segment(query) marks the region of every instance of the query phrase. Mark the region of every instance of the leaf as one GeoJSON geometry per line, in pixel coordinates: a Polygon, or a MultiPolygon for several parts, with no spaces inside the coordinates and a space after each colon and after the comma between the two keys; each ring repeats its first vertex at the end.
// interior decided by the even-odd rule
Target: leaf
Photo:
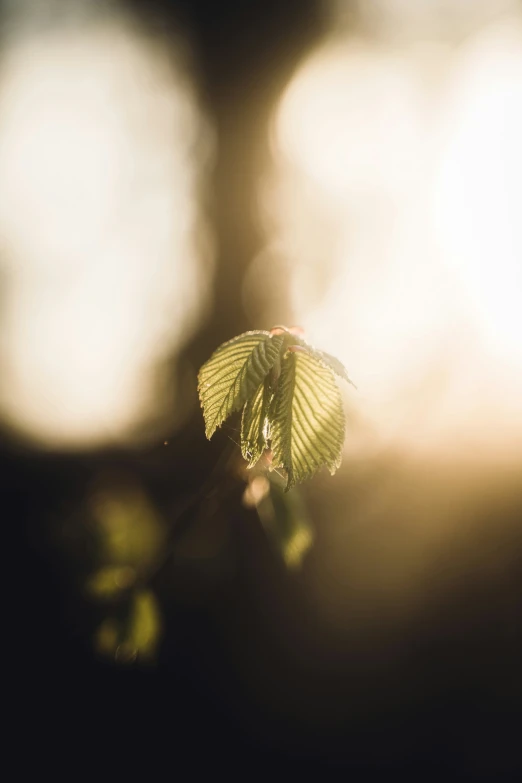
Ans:
{"type": "Polygon", "coordinates": [[[273,394],[268,377],[260,386],[252,398],[246,402],[243,410],[241,426],[241,449],[244,459],[248,461],[248,468],[253,467],[260,458],[267,447],[268,432],[269,424],[267,416],[273,394]]]}
{"type": "Polygon", "coordinates": [[[331,369],[334,373],[348,382],[355,388],[357,388],[351,379],[350,379],[344,366],[337,358],[326,352],[316,349],[305,341],[302,336],[303,330],[298,327],[294,327],[291,329],[282,326],[273,328],[279,331],[285,331],[289,334],[292,334],[292,339],[293,347],[301,347],[317,357],[321,362],[331,369]]]}
{"type": "Polygon", "coordinates": [[[283,360],[281,374],[270,412],[272,460],[273,467],[282,467],[288,472],[287,490],[296,484],[314,475],[325,464],[333,475],[340,465],[344,438],[344,416],[341,396],[332,370],[316,357],[313,353],[288,351],[283,360]]]}
{"type": "Polygon", "coordinates": [[[241,408],[256,391],[278,359],[283,343],[284,336],[280,335],[273,336],[263,331],[251,331],[243,334],[221,345],[201,368],[198,377],[198,389],[206,426],[206,435],[209,440],[219,426],[235,411],[241,408]]]}
{"type": "Polygon", "coordinates": [[[343,364],[335,357],[323,351],[318,350],[314,348],[310,348],[313,354],[336,374],[356,388],[355,384],[351,381],[343,364]]]}

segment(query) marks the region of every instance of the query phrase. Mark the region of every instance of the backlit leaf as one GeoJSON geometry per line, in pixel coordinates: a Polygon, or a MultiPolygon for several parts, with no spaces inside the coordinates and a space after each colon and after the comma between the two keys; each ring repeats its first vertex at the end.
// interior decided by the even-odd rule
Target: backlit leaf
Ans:
{"type": "Polygon", "coordinates": [[[305,351],[289,352],[284,356],[277,390],[270,411],[272,462],[274,468],[281,467],[287,471],[288,478],[287,489],[312,476],[323,466],[327,466],[333,476],[341,462],[342,447],[344,440],[344,417],[342,399],[332,370],[313,354],[305,351]]]}
{"type": "Polygon", "coordinates": [[[258,461],[267,447],[269,423],[267,417],[272,394],[271,386],[268,377],[264,382],[260,385],[252,398],[247,401],[243,409],[241,428],[241,449],[243,457],[248,461],[248,468],[253,467],[258,461]]]}
{"type": "Polygon", "coordinates": [[[344,366],[337,358],[323,351],[315,349],[311,349],[312,353],[335,373],[356,388],[354,383],[350,379],[344,366]]]}
{"type": "Polygon", "coordinates": [[[283,336],[261,331],[251,331],[243,334],[221,345],[201,368],[198,378],[198,389],[206,426],[206,435],[209,440],[218,427],[235,411],[239,410],[254,394],[277,361],[283,344],[283,336]]]}
{"type": "Polygon", "coordinates": [[[320,361],[332,370],[337,375],[345,380],[356,388],[355,384],[350,379],[344,366],[337,358],[326,352],[317,349],[307,343],[299,334],[294,334],[292,341],[295,346],[299,346],[305,349],[310,353],[317,357],[320,361]]]}

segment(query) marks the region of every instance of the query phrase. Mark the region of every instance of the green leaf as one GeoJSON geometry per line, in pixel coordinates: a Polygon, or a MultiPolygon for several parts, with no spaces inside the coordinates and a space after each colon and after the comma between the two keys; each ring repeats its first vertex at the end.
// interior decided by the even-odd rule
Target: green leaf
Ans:
{"type": "Polygon", "coordinates": [[[206,435],[209,440],[216,430],[234,411],[239,410],[256,391],[278,359],[283,343],[283,335],[273,335],[263,331],[252,331],[243,334],[221,345],[201,368],[198,377],[198,389],[206,426],[206,435]]]}
{"type": "Polygon", "coordinates": [[[243,410],[241,426],[241,449],[243,457],[248,461],[248,468],[253,467],[260,458],[267,446],[269,423],[267,417],[270,403],[273,395],[269,379],[268,378],[260,385],[252,398],[246,402],[243,410]]]}
{"type": "Polygon", "coordinates": [[[323,351],[318,350],[314,348],[310,348],[311,352],[337,375],[345,380],[353,386],[357,388],[351,379],[350,379],[344,366],[337,358],[323,351]]]}
{"type": "Polygon", "coordinates": [[[342,399],[332,370],[313,354],[304,351],[294,352],[289,351],[284,357],[277,390],[270,411],[272,462],[273,468],[282,467],[288,472],[287,490],[296,484],[312,476],[323,466],[328,466],[332,476],[340,465],[344,438],[344,417],[342,399]]]}
{"type": "Polygon", "coordinates": [[[291,341],[287,336],[285,343],[288,346],[292,344],[304,348],[310,353],[314,355],[324,364],[331,369],[334,373],[348,382],[355,388],[357,388],[351,379],[350,379],[344,366],[337,358],[326,352],[317,349],[310,345],[298,334],[292,332],[284,326],[273,327],[279,330],[284,330],[286,334],[291,335],[291,341]]]}

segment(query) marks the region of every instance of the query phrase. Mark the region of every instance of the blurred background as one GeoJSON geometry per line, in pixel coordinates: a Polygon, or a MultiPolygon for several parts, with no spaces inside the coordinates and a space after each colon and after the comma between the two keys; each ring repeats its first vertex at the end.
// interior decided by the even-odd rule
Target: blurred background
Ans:
{"type": "Polygon", "coordinates": [[[292,0],[283,3],[189,0],[2,0],[0,7],[0,449],[4,531],[21,534],[5,595],[15,621],[5,625],[5,646],[13,658],[28,737],[84,744],[79,761],[98,749],[98,735],[118,749],[117,735],[155,743],[151,764],[166,747],[178,773],[186,768],[289,774],[413,772],[425,779],[511,780],[522,767],[522,307],[522,5],[515,0],[292,0]],[[232,419],[207,443],[196,389],[198,369],[220,343],[246,330],[282,324],[303,326],[308,341],[342,359],[358,389],[344,388],[347,427],[343,467],[285,495],[264,465],[246,472],[239,453],[238,420],[232,419]]]}

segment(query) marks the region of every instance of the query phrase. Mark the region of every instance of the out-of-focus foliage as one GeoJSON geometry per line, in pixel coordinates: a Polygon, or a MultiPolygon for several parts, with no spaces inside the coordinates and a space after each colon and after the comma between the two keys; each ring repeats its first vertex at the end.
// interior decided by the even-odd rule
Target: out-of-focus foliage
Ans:
{"type": "Polygon", "coordinates": [[[241,430],[241,450],[250,467],[255,465],[266,449],[272,448],[272,467],[285,469],[287,476],[286,490],[314,475],[324,465],[333,474],[340,465],[344,434],[344,417],[342,401],[334,372],[351,383],[342,364],[332,356],[314,349],[298,336],[301,330],[275,326],[270,332],[248,332],[220,346],[200,370],[198,387],[208,439],[231,413],[243,407],[241,430]]]}
{"type": "Polygon", "coordinates": [[[154,660],[156,650],[161,634],[161,618],[156,598],[153,592],[146,584],[162,561],[165,544],[165,527],[143,491],[130,482],[112,479],[107,486],[94,494],[90,504],[96,543],[94,568],[83,588],[90,599],[102,603],[108,615],[100,624],[95,634],[94,643],[96,650],[102,655],[123,663],[154,660]]]}
{"type": "Polygon", "coordinates": [[[145,489],[139,484],[135,476],[115,474],[104,475],[97,479],[87,506],[88,514],[82,523],[87,534],[82,552],[90,552],[88,569],[81,581],[84,598],[97,607],[93,635],[93,646],[98,655],[123,665],[154,664],[162,633],[162,618],[156,595],[160,585],[183,585],[184,602],[199,601],[199,592],[223,577],[233,559],[234,545],[230,531],[229,510],[236,506],[243,491],[243,505],[255,509],[268,540],[276,555],[291,569],[299,568],[314,539],[313,528],[303,499],[298,490],[290,493],[285,492],[286,478],[271,464],[271,452],[266,452],[252,469],[248,469],[237,451],[232,454],[224,453],[206,483],[199,492],[186,498],[168,517],[158,511],[145,489]],[[173,572],[181,568],[182,573],[204,574],[204,588],[183,576],[173,572]]]}
{"type": "Polygon", "coordinates": [[[276,470],[267,474],[262,468],[254,471],[250,476],[249,485],[245,491],[243,501],[246,506],[255,506],[261,522],[273,548],[284,561],[288,568],[295,569],[300,567],[314,540],[314,530],[304,500],[297,489],[290,493],[284,492],[284,481],[276,470]]]}
{"type": "Polygon", "coordinates": [[[135,582],[136,574],[135,570],[129,566],[109,566],[100,569],[93,574],[88,580],[86,586],[86,591],[94,597],[102,599],[112,597],[131,586],[135,582]]]}
{"type": "Polygon", "coordinates": [[[104,620],[96,632],[95,645],[99,653],[112,657],[119,663],[131,663],[138,659],[142,661],[154,661],[157,646],[161,633],[161,618],[157,600],[153,592],[148,589],[138,589],[133,592],[129,601],[119,615],[110,617],[104,620]]]}
{"type": "Polygon", "coordinates": [[[102,490],[94,495],[91,505],[99,542],[99,558],[101,567],[131,567],[142,573],[152,564],[161,548],[165,535],[163,526],[155,510],[142,490],[128,483],[116,483],[112,489],[102,490]]]}

